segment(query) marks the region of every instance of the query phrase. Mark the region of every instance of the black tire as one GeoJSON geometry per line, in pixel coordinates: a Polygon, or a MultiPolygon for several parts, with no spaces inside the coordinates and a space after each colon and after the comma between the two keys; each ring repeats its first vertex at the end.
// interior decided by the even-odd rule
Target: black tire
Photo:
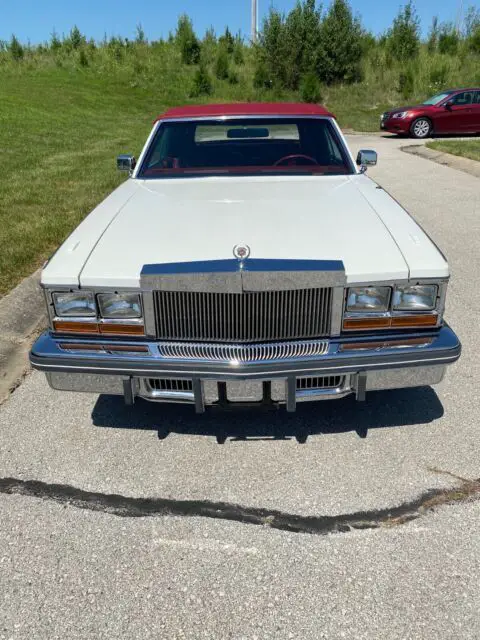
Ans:
{"type": "Polygon", "coordinates": [[[420,139],[424,139],[430,136],[433,128],[432,123],[428,118],[424,117],[419,117],[412,122],[410,129],[410,133],[413,138],[420,139]]]}

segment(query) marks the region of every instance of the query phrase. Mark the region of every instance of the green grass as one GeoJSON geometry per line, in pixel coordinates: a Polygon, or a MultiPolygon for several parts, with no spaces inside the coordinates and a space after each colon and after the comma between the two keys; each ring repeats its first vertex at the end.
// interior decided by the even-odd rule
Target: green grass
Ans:
{"type": "Polygon", "coordinates": [[[438,141],[429,142],[426,146],[432,149],[475,160],[480,162],[480,140],[464,140],[460,141],[454,140],[436,140],[438,141]]]}
{"type": "Polygon", "coordinates": [[[164,106],[151,90],[137,88],[128,89],[107,78],[55,69],[46,69],[33,74],[2,76],[0,83],[0,148],[2,160],[0,183],[0,294],[4,293],[39,266],[92,208],[120,183],[122,177],[115,169],[115,157],[121,151],[139,152],[150,128],[153,117],[164,106]]]}

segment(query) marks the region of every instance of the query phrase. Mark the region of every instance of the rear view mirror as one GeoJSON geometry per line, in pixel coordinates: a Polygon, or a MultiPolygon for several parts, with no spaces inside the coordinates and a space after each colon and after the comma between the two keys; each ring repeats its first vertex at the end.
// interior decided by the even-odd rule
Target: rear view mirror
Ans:
{"type": "Polygon", "coordinates": [[[134,169],[136,165],[136,160],[134,156],[130,154],[122,154],[117,157],[117,169],[121,171],[127,171],[131,173],[134,169]]]}
{"type": "Polygon", "coordinates": [[[377,164],[377,154],[375,150],[369,149],[360,149],[357,155],[356,162],[362,172],[366,171],[368,166],[373,166],[377,164]]]}
{"type": "Polygon", "coordinates": [[[227,139],[237,139],[260,138],[269,138],[269,128],[256,128],[252,127],[250,128],[244,127],[246,128],[232,128],[227,131],[227,139]]]}

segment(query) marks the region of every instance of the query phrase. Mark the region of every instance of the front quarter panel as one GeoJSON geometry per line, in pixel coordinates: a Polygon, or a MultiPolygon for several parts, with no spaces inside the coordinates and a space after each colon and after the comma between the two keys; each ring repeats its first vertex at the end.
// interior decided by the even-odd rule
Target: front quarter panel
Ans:
{"type": "Polygon", "coordinates": [[[379,185],[363,174],[355,178],[357,188],[368,201],[387,228],[403,255],[408,266],[410,279],[422,279],[426,278],[445,279],[449,278],[449,269],[447,261],[441,252],[427,234],[416,222],[411,216],[394,198],[379,185]]]}
{"type": "Polygon", "coordinates": [[[80,274],[88,258],[101,237],[116,216],[130,199],[138,188],[138,184],[135,180],[129,179],[123,183],[92,211],[72,233],[59,248],[43,269],[41,279],[41,284],[46,287],[51,286],[78,286],[80,281],[80,274]]]}

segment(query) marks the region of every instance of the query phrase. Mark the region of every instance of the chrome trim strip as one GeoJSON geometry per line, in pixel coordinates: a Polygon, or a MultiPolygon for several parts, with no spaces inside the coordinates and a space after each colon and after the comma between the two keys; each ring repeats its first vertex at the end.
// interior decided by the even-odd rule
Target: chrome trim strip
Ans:
{"type": "Polygon", "coordinates": [[[321,341],[281,342],[251,345],[172,342],[159,343],[158,348],[159,354],[163,358],[175,361],[179,360],[185,362],[211,362],[229,364],[235,366],[240,364],[273,362],[279,360],[284,361],[296,359],[305,359],[324,356],[328,351],[330,342],[323,340],[321,341]]]}

